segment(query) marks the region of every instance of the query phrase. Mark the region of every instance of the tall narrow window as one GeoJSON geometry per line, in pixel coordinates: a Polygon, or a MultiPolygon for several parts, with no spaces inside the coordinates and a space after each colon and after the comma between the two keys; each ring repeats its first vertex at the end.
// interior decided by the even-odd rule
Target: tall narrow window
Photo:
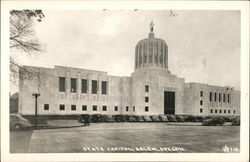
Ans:
{"type": "Polygon", "coordinates": [[[97,94],[97,81],[96,80],[92,80],[92,94],[97,94]]]}
{"type": "Polygon", "coordinates": [[[107,81],[102,81],[102,94],[107,94],[107,81]]]}
{"type": "Polygon", "coordinates": [[[212,92],[210,92],[210,96],[209,94],[210,101],[212,101],[212,92]]]}
{"type": "Polygon", "coordinates": [[[149,97],[145,97],[145,102],[149,102],[149,97]]]}
{"type": "Polygon", "coordinates": [[[129,107],[127,105],[126,107],[126,111],[129,111],[129,107]]]}
{"type": "Polygon", "coordinates": [[[217,99],[217,93],[214,93],[214,100],[216,103],[217,99]]]}
{"type": "Polygon", "coordinates": [[[88,90],[87,85],[87,80],[86,79],[82,79],[81,82],[82,87],[81,88],[81,92],[83,93],[87,93],[87,88],[88,90]]]}
{"type": "Polygon", "coordinates": [[[217,113],[217,109],[216,108],[215,113],[217,113]]]}
{"type": "Polygon", "coordinates": [[[76,105],[71,105],[71,109],[72,111],[76,111],[76,105]]]}
{"type": "Polygon", "coordinates": [[[114,109],[114,111],[118,111],[118,106],[115,106],[114,109]]]}
{"type": "Polygon", "coordinates": [[[235,115],[235,111],[234,109],[234,113],[235,115]]]}
{"type": "Polygon", "coordinates": [[[200,97],[203,97],[203,91],[200,91],[200,97]]]}
{"type": "Polygon", "coordinates": [[[224,92],[223,97],[223,102],[225,102],[226,98],[226,94],[224,92]]]}
{"type": "Polygon", "coordinates": [[[65,105],[61,104],[60,103],[59,110],[65,110],[65,105]]]}
{"type": "Polygon", "coordinates": [[[226,113],[226,110],[224,110],[224,113],[226,113]]]}
{"type": "Polygon", "coordinates": [[[228,103],[230,103],[230,94],[227,95],[228,103]]]}
{"type": "Polygon", "coordinates": [[[145,108],[145,112],[148,112],[149,111],[149,107],[147,105],[145,108]]]}
{"type": "Polygon", "coordinates": [[[210,113],[213,113],[213,109],[212,110],[211,108],[210,113]]]}
{"type": "Polygon", "coordinates": [[[145,85],[145,92],[149,92],[149,86],[147,85],[145,85]]]}
{"type": "Polygon", "coordinates": [[[95,105],[93,105],[93,111],[97,111],[97,106],[95,105]]]}
{"type": "Polygon", "coordinates": [[[44,110],[49,110],[49,104],[44,104],[44,110]]]}
{"type": "Polygon", "coordinates": [[[202,107],[201,109],[200,107],[200,113],[204,112],[203,111],[202,107]]]}
{"type": "Polygon", "coordinates": [[[135,111],[135,106],[133,106],[133,111],[135,111]]]}
{"type": "Polygon", "coordinates": [[[230,114],[230,110],[228,110],[228,114],[230,114]]]}
{"type": "Polygon", "coordinates": [[[219,102],[221,102],[221,93],[219,93],[219,102]]]}
{"type": "Polygon", "coordinates": [[[76,82],[76,78],[71,78],[71,92],[75,93],[76,91],[76,86],[77,86],[76,82]]]}
{"type": "Polygon", "coordinates": [[[107,111],[107,106],[102,106],[103,111],[107,111]]]}
{"type": "Polygon", "coordinates": [[[82,111],[87,111],[87,105],[82,105],[82,111]]]}
{"type": "Polygon", "coordinates": [[[59,77],[59,92],[65,92],[65,77],[59,77]]]}
{"type": "Polygon", "coordinates": [[[200,105],[203,105],[203,101],[201,99],[200,101],[200,105]]]}
{"type": "Polygon", "coordinates": [[[219,113],[222,113],[222,110],[219,110],[219,113]]]}

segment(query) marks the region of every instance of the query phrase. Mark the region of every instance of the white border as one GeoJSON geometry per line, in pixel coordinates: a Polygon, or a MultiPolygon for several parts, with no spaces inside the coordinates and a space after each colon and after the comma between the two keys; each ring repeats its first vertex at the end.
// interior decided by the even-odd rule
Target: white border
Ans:
{"type": "Polygon", "coordinates": [[[2,1],[1,20],[1,81],[1,150],[2,160],[5,161],[80,161],[205,161],[248,161],[249,157],[249,107],[249,2],[245,1],[195,1],[118,1],[70,1],[2,1]],[[8,128],[9,120],[9,70],[9,56],[9,22],[9,10],[14,8],[17,9],[25,9],[29,8],[38,9],[57,9],[61,10],[72,9],[133,9],[160,10],[164,9],[187,10],[241,10],[241,115],[242,119],[241,126],[241,142],[240,140],[241,149],[240,153],[179,153],[171,153],[167,154],[163,153],[73,153],[57,154],[53,153],[41,154],[9,154],[9,132],[8,128]]]}

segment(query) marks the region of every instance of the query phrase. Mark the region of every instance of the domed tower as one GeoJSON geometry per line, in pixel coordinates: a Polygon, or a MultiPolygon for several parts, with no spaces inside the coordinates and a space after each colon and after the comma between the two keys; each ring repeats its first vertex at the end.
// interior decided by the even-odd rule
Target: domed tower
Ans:
{"type": "Polygon", "coordinates": [[[141,40],[138,42],[135,48],[135,71],[140,70],[138,69],[153,68],[157,68],[164,69],[168,70],[168,47],[165,41],[161,39],[157,38],[155,38],[153,29],[154,27],[153,20],[150,25],[150,32],[148,38],[141,40]]]}

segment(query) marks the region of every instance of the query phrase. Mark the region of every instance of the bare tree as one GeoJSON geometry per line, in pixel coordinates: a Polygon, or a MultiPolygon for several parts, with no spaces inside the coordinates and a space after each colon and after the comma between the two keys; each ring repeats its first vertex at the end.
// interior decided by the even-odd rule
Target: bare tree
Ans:
{"type": "MultiPolygon", "coordinates": [[[[34,25],[35,21],[40,22],[41,22],[44,17],[42,10],[11,10],[10,13],[10,49],[13,49],[18,50],[25,53],[25,54],[30,55],[36,53],[40,53],[44,51],[42,46],[38,40],[37,39],[34,30],[34,25]]],[[[36,76],[36,73],[34,73],[28,69],[27,69],[21,65],[19,65],[17,61],[11,56],[10,57],[10,79],[14,84],[18,78],[19,70],[21,70],[28,74],[27,76],[31,77],[36,76]]]]}

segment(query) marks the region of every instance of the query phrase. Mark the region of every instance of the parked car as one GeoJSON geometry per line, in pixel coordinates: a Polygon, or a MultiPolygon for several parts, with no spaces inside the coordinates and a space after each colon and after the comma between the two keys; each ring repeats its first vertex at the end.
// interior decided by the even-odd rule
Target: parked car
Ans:
{"type": "Polygon", "coordinates": [[[240,118],[236,118],[235,120],[231,121],[232,125],[239,126],[240,126],[240,118]]]}
{"type": "Polygon", "coordinates": [[[169,121],[166,115],[162,114],[161,114],[157,117],[161,120],[160,121],[164,122],[168,122],[169,121]]]}
{"type": "Polygon", "coordinates": [[[173,115],[167,115],[168,120],[171,122],[177,122],[177,120],[175,116],[173,115]]]}
{"type": "Polygon", "coordinates": [[[90,121],[90,122],[97,123],[103,122],[103,116],[100,114],[93,114],[92,116],[91,114],[90,121]]]}
{"type": "Polygon", "coordinates": [[[196,121],[201,122],[203,122],[206,118],[202,116],[196,116],[196,121]]]}
{"type": "Polygon", "coordinates": [[[178,122],[185,122],[185,118],[184,117],[180,115],[176,115],[176,118],[178,122]]]}
{"type": "Polygon", "coordinates": [[[10,130],[15,130],[15,131],[19,130],[23,130],[32,129],[33,127],[33,126],[28,120],[24,118],[19,114],[10,114],[10,130]]]}
{"type": "Polygon", "coordinates": [[[88,114],[81,114],[78,120],[78,123],[84,123],[85,125],[89,125],[90,119],[90,115],[88,114]]]}
{"type": "Polygon", "coordinates": [[[144,114],[143,118],[145,122],[152,122],[151,118],[149,117],[151,116],[145,115],[144,114]]]}
{"type": "Polygon", "coordinates": [[[144,122],[143,116],[137,115],[139,116],[134,116],[138,123],[139,122],[144,122]]]}
{"type": "Polygon", "coordinates": [[[137,122],[137,120],[135,116],[131,115],[129,115],[129,117],[128,115],[126,120],[129,122],[137,122]]]}
{"type": "Polygon", "coordinates": [[[115,122],[115,121],[112,115],[102,115],[103,117],[103,122],[115,122]]]}
{"type": "Polygon", "coordinates": [[[192,122],[200,122],[200,120],[196,117],[191,115],[189,116],[188,117],[187,121],[192,122]]]}
{"type": "Polygon", "coordinates": [[[151,115],[150,117],[152,121],[156,122],[160,122],[161,121],[158,117],[157,115],[151,115]]]}
{"type": "Polygon", "coordinates": [[[126,120],[123,115],[113,115],[114,120],[117,122],[125,122],[126,120]]]}
{"type": "Polygon", "coordinates": [[[213,118],[204,120],[202,123],[202,125],[207,126],[211,126],[214,125],[212,126],[218,125],[222,125],[226,122],[221,118],[217,117],[218,118],[213,118]]]}

